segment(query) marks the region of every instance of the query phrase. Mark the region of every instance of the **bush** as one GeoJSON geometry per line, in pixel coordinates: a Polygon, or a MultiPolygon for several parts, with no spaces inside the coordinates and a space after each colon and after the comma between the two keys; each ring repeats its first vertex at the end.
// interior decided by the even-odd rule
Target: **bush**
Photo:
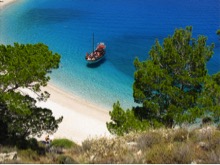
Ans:
{"type": "Polygon", "coordinates": [[[173,140],[177,142],[181,142],[186,141],[189,133],[186,129],[179,129],[175,131],[173,135],[173,140]]]}
{"type": "Polygon", "coordinates": [[[220,124],[218,124],[216,128],[216,129],[220,131],[220,124]]]}
{"type": "Polygon", "coordinates": [[[219,131],[215,131],[215,135],[214,133],[213,135],[209,141],[208,142],[209,146],[211,151],[218,149],[220,150],[220,132],[219,131]]]}
{"type": "Polygon", "coordinates": [[[126,163],[127,158],[128,150],[126,143],[122,138],[108,139],[104,137],[97,139],[86,140],[86,141],[82,143],[82,147],[84,151],[86,154],[87,162],[92,163],[103,163],[107,164],[118,163],[123,162],[121,163],[126,163]]]}
{"type": "Polygon", "coordinates": [[[85,152],[86,152],[90,150],[92,146],[93,142],[93,140],[87,139],[82,142],[82,147],[81,147],[84,153],[85,152]]]}
{"type": "Polygon", "coordinates": [[[32,149],[33,150],[38,150],[39,148],[38,141],[34,138],[32,138],[28,140],[28,147],[32,149]]]}
{"type": "Polygon", "coordinates": [[[55,147],[59,147],[63,148],[68,149],[77,145],[77,144],[70,140],[66,139],[56,139],[52,141],[51,146],[55,147]]]}
{"type": "Polygon", "coordinates": [[[212,123],[213,121],[211,117],[204,117],[202,120],[202,125],[208,125],[212,123]]]}
{"type": "Polygon", "coordinates": [[[59,164],[77,164],[77,163],[72,157],[64,155],[62,155],[58,157],[57,160],[59,164]]]}
{"type": "Polygon", "coordinates": [[[185,143],[181,143],[177,142],[178,143],[174,143],[173,148],[173,163],[178,164],[188,164],[192,162],[193,160],[193,155],[194,155],[193,153],[192,146],[189,146],[191,145],[185,143]]]}
{"type": "Polygon", "coordinates": [[[208,153],[207,154],[207,159],[203,159],[202,163],[205,164],[220,164],[220,159],[219,154],[220,156],[220,150],[216,150],[218,151],[212,151],[208,153]]]}
{"type": "Polygon", "coordinates": [[[167,144],[157,144],[156,146],[155,144],[147,154],[146,159],[146,163],[149,164],[171,164],[173,163],[172,159],[173,161],[172,155],[173,157],[173,151],[171,147],[167,144]]]}
{"type": "Polygon", "coordinates": [[[8,153],[12,152],[17,151],[17,148],[15,147],[5,146],[1,146],[0,144],[0,153],[8,153]]]}
{"type": "Polygon", "coordinates": [[[28,162],[39,161],[40,159],[40,157],[37,153],[37,151],[34,151],[30,149],[25,149],[27,150],[20,150],[18,154],[18,156],[22,158],[23,162],[30,163],[28,162]]]}
{"type": "Polygon", "coordinates": [[[220,149],[216,149],[218,150],[214,150],[207,152],[203,152],[203,154],[201,154],[198,156],[198,160],[200,160],[200,162],[198,163],[205,164],[220,164],[220,156],[219,158],[220,153],[220,149]]]}
{"type": "Polygon", "coordinates": [[[142,134],[137,140],[137,147],[142,150],[152,147],[155,144],[160,143],[162,142],[162,138],[160,134],[155,132],[147,132],[149,133],[142,134]]]}
{"type": "Polygon", "coordinates": [[[156,164],[188,164],[192,162],[192,153],[189,146],[185,144],[175,143],[168,143],[166,144],[158,144],[153,146],[151,150],[147,153],[146,160],[147,162],[145,163],[156,164]]]}

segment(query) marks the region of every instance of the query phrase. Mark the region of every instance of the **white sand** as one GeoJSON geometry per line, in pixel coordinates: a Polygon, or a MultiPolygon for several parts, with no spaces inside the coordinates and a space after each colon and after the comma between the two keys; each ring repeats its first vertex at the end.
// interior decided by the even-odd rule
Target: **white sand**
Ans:
{"type": "Polygon", "coordinates": [[[0,8],[9,4],[17,0],[0,0],[0,8]]]}
{"type": "MultiPolygon", "coordinates": [[[[38,102],[37,104],[38,106],[47,108],[52,110],[53,114],[56,118],[63,116],[63,120],[53,138],[67,138],[79,144],[86,139],[91,137],[104,136],[111,136],[106,127],[106,122],[110,120],[109,111],[112,109],[106,109],[99,106],[86,101],[70,94],[66,93],[53,85],[49,84],[44,90],[48,91],[51,95],[49,99],[45,102],[38,102]]],[[[0,0],[0,8],[5,6],[17,0],[0,0]]],[[[26,89],[22,89],[23,92],[27,93],[33,97],[37,97],[32,92],[26,89]]],[[[43,140],[46,135],[44,135],[39,139],[43,140]]]]}
{"type": "MultiPolygon", "coordinates": [[[[106,127],[106,122],[110,120],[109,109],[105,109],[77,97],[67,93],[61,90],[55,86],[50,83],[46,88],[42,88],[51,94],[49,99],[45,102],[38,102],[37,104],[38,106],[48,108],[52,110],[53,114],[56,118],[63,116],[64,118],[57,131],[53,136],[55,138],[67,138],[79,144],[86,139],[96,137],[106,136],[110,137],[111,136],[106,127]]],[[[25,88],[24,92],[35,97],[31,92],[26,89],[25,88]]],[[[45,136],[44,134],[40,139],[43,140],[45,136]]]]}

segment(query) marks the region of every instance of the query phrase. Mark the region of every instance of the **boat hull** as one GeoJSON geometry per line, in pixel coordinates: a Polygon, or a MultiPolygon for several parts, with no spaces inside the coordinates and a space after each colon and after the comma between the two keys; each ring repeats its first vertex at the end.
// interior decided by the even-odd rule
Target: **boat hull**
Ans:
{"type": "Polygon", "coordinates": [[[86,61],[90,64],[96,63],[102,60],[103,58],[104,60],[105,55],[103,55],[103,56],[95,60],[90,60],[86,59],[86,61]]]}
{"type": "Polygon", "coordinates": [[[86,57],[85,58],[86,60],[89,64],[96,63],[102,60],[105,56],[105,51],[106,47],[104,43],[100,43],[96,46],[98,47],[93,52],[89,54],[87,53],[86,57]]]}

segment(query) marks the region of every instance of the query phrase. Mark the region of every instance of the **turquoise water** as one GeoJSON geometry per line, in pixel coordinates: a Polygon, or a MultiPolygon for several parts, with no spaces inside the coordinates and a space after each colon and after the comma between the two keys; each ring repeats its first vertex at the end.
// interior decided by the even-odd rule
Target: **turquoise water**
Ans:
{"type": "Polygon", "coordinates": [[[26,43],[35,43],[42,42],[48,45],[50,49],[62,55],[61,67],[52,73],[52,83],[87,100],[111,109],[114,102],[120,100],[122,107],[128,108],[134,105],[132,89],[134,68],[133,63],[134,58],[137,57],[141,60],[148,58],[148,53],[156,38],[162,42],[163,38],[173,34],[175,29],[189,25],[193,25],[193,34],[195,38],[200,34],[207,36],[209,44],[214,42],[216,46],[214,56],[207,65],[210,74],[220,71],[220,45],[216,30],[220,28],[220,0],[137,0],[113,0],[109,1],[103,0],[38,0],[21,0],[0,10],[0,42],[6,44],[11,44],[15,42],[26,43]],[[95,42],[105,42],[107,48],[106,59],[96,65],[88,66],[84,58],[85,54],[92,50],[92,35],[93,31],[95,35],[95,42]]]}

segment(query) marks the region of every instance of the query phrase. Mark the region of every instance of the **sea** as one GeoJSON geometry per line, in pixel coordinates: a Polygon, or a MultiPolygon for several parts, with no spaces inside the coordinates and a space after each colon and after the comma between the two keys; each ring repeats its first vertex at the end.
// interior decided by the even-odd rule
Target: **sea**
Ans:
{"type": "Polygon", "coordinates": [[[157,38],[162,45],[163,39],[174,33],[175,29],[189,26],[193,26],[193,37],[196,38],[201,35],[208,36],[207,45],[215,44],[214,54],[211,60],[207,64],[209,74],[214,74],[220,71],[220,36],[215,35],[218,28],[220,30],[220,0],[18,0],[16,2],[0,9],[0,44],[13,44],[14,42],[35,44],[41,42],[49,46],[49,49],[60,54],[61,58],[60,68],[52,71],[50,82],[65,91],[78,96],[82,99],[112,110],[112,107],[115,102],[119,101],[123,109],[127,109],[136,106],[133,99],[134,67],[133,62],[136,57],[142,61],[148,59],[148,53],[154,44],[157,38]],[[94,65],[88,65],[85,59],[86,52],[92,52],[92,36],[93,32],[95,43],[104,42],[107,46],[105,59],[94,65]]]}

